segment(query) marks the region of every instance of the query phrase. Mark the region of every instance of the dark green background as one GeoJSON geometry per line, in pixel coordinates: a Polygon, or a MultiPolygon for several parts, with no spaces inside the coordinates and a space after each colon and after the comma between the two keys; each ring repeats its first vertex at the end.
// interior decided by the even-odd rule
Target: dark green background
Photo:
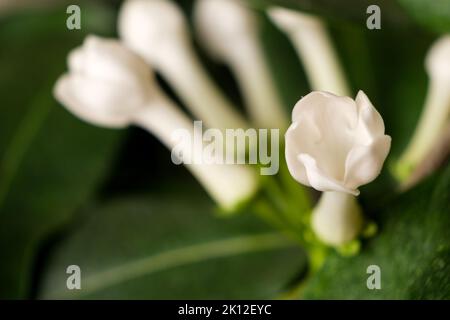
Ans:
{"type": "MultiPolygon", "coordinates": [[[[275,298],[294,291],[304,270],[305,260],[303,251],[285,240],[277,240],[274,231],[247,212],[238,217],[226,219],[217,217],[214,205],[184,168],[172,165],[169,152],[147,133],[135,128],[119,131],[100,129],[81,122],[66,111],[52,98],[51,91],[56,78],[66,70],[65,59],[71,49],[81,44],[85,34],[93,33],[104,36],[116,36],[115,23],[120,1],[74,1],[82,8],[82,31],[70,31],[65,28],[65,5],[0,13],[0,298],[275,298]],[[77,296],[65,291],[65,268],[71,264],[80,264],[83,279],[93,279],[102,272],[176,249],[205,244],[215,244],[225,239],[259,239],[258,235],[271,235],[275,248],[261,242],[247,252],[210,257],[206,254],[198,261],[173,266],[146,273],[130,271],[131,276],[121,282],[105,281],[100,290],[77,296]]],[[[362,188],[361,202],[365,212],[379,224],[379,235],[363,243],[362,254],[347,259],[333,253],[320,271],[305,288],[305,298],[414,298],[450,298],[450,243],[449,170],[447,166],[406,194],[398,194],[387,168],[407,145],[423,105],[428,83],[422,62],[428,47],[440,34],[450,31],[450,0],[433,0],[364,1],[358,0],[275,1],[251,0],[251,5],[261,14],[263,39],[274,77],[288,110],[309,90],[302,68],[290,43],[261,13],[265,6],[276,3],[318,14],[326,19],[353,91],[364,90],[385,119],[387,133],[393,137],[392,151],[382,174],[373,184],[362,188]],[[369,4],[379,4],[382,14],[382,29],[370,31],[365,28],[365,10],[369,4]],[[382,290],[369,291],[366,286],[366,267],[371,264],[380,265],[382,272],[382,290]]],[[[202,59],[217,82],[236,103],[241,104],[240,94],[232,76],[225,67],[212,61],[199,49],[202,59]]],[[[190,15],[191,1],[181,2],[186,13],[190,15]]]]}

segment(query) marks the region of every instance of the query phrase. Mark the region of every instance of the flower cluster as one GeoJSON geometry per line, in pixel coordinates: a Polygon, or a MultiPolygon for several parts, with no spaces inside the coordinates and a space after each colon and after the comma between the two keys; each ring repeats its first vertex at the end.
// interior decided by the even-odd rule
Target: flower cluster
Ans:
{"type": "MultiPolygon", "coordinates": [[[[61,77],[55,85],[54,93],[56,98],[70,111],[82,119],[95,125],[114,128],[120,128],[134,124],[142,127],[156,136],[170,149],[174,148],[176,141],[173,140],[172,133],[180,129],[192,131],[193,127],[192,121],[167,97],[157,84],[151,71],[143,60],[116,40],[106,39],[90,36],[85,41],[83,46],[73,51],[69,56],[69,72],[61,77]]],[[[234,165],[212,165],[204,166],[189,164],[188,168],[222,208],[227,211],[232,211],[243,202],[252,196],[257,191],[257,180],[254,172],[250,168],[234,165]]],[[[185,150],[186,154],[191,151],[185,150]]]]}
{"type": "MultiPolygon", "coordinates": [[[[219,89],[200,62],[193,45],[187,21],[182,11],[174,2],[167,0],[126,0],[121,8],[118,25],[121,40],[109,39],[89,36],[81,47],[74,50],[68,57],[69,72],[62,76],[55,85],[54,95],[67,109],[80,118],[95,125],[114,128],[136,125],[148,130],[170,149],[174,147],[173,132],[180,129],[193,130],[193,119],[203,120],[208,127],[221,130],[250,127],[287,129],[285,136],[285,154],[287,168],[293,178],[301,184],[323,192],[308,224],[323,243],[338,247],[357,238],[364,224],[363,212],[355,198],[360,194],[359,187],[373,181],[380,173],[391,146],[391,138],[386,134],[383,119],[362,90],[353,98],[324,23],[317,17],[278,7],[268,8],[267,15],[288,37],[298,52],[313,91],[299,100],[292,111],[292,123],[290,127],[268,66],[261,42],[258,15],[237,0],[198,0],[194,7],[194,25],[202,44],[213,57],[228,65],[238,81],[249,116],[248,120],[219,89]],[[157,72],[164,78],[188,109],[192,117],[187,114],[168,97],[158,85],[152,72],[157,72]]],[[[445,37],[435,44],[428,55],[426,65],[431,79],[429,96],[423,117],[411,144],[400,161],[401,167],[414,167],[426,154],[425,144],[437,137],[447,123],[450,103],[449,78],[450,37],[445,37]],[[429,130],[436,118],[440,119],[433,130],[429,130]]],[[[228,211],[235,211],[242,202],[250,201],[261,187],[252,167],[240,165],[205,165],[185,164],[220,207],[228,211]]]]}

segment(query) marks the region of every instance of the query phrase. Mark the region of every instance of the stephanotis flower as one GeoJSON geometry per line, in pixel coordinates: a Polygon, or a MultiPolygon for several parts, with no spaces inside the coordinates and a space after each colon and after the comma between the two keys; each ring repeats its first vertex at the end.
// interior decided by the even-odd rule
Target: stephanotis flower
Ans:
{"type": "Polygon", "coordinates": [[[287,35],[297,52],[305,69],[306,75],[313,90],[318,90],[331,92],[341,95],[349,95],[350,90],[344,73],[333,45],[332,40],[327,31],[325,23],[319,18],[315,16],[290,9],[275,6],[268,9],[268,13],[269,17],[276,26],[287,35]]]}
{"type": "Polygon", "coordinates": [[[150,100],[155,83],[145,63],[116,41],[103,39],[95,36],[88,36],[82,46],[72,51],[68,57],[69,72],[59,78],[54,90],[55,96],[70,111],[85,121],[101,126],[119,128],[128,126],[134,119],[138,113],[144,109],[150,100]]]}
{"type": "Polygon", "coordinates": [[[418,165],[423,162],[441,136],[445,134],[445,128],[449,125],[450,109],[450,35],[444,35],[437,40],[431,47],[426,57],[425,66],[429,79],[429,86],[425,103],[421,116],[412,138],[407,148],[399,159],[395,169],[395,173],[398,179],[404,183],[407,183],[410,176],[418,165]]]}
{"type": "Polygon", "coordinates": [[[390,149],[391,138],[384,133],[385,130],[383,120],[364,93],[360,91],[355,100],[325,92],[312,92],[300,100],[296,105],[292,114],[292,123],[286,134],[286,158],[289,170],[292,176],[299,182],[320,191],[337,191],[355,195],[359,194],[358,187],[374,180],[379,174],[390,149]]]}
{"type": "MultiPolygon", "coordinates": [[[[61,77],[57,82],[54,89],[54,95],[69,111],[85,121],[100,126],[115,128],[122,128],[132,124],[137,125],[147,130],[153,134],[171,150],[178,144],[173,135],[175,131],[182,129],[192,133],[193,127],[191,119],[184,114],[164,93],[158,86],[150,70],[145,62],[118,41],[89,36],[82,47],[74,50],[68,57],[69,72],[61,77]]],[[[254,171],[250,168],[237,165],[194,165],[186,164],[186,166],[199,181],[214,200],[226,211],[233,211],[239,205],[253,195],[257,189],[257,181],[254,171]]],[[[188,147],[181,152],[188,153],[192,152],[188,147]]]]}

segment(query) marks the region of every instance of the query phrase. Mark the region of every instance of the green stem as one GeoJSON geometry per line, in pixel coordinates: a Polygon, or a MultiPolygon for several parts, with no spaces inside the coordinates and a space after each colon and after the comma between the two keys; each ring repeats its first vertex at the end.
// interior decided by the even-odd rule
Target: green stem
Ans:
{"type": "Polygon", "coordinates": [[[38,133],[41,128],[53,105],[49,103],[43,103],[43,100],[47,99],[47,96],[42,94],[38,94],[34,101],[26,112],[23,118],[17,128],[10,142],[6,148],[3,157],[0,162],[0,173],[2,177],[0,180],[0,207],[2,206],[9,192],[10,188],[24,158],[37,133],[38,133]]]}
{"type": "Polygon", "coordinates": [[[303,243],[299,233],[295,232],[291,227],[288,222],[280,218],[276,210],[271,203],[265,199],[261,198],[255,200],[252,205],[252,211],[256,214],[263,220],[282,233],[302,245],[303,243]]]}
{"type": "Polygon", "coordinates": [[[279,299],[288,300],[295,300],[302,299],[305,290],[309,281],[320,269],[322,267],[329,250],[325,245],[318,244],[307,246],[308,258],[308,269],[303,278],[299,281],[295,287],[291,289],[287,292],[280,296],[279,299]]]}

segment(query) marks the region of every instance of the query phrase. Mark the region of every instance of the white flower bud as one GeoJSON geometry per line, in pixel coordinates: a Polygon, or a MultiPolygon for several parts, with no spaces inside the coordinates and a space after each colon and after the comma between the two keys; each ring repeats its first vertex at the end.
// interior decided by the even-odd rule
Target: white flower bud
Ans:
{"type": "Polygon", "coordinates": [[[444,35],[436,41],[430,49],[427,55],[425,63],[426,69],[430,79],[437,80],[450,81],[450,35],[444,35]]]}
{"type": "Polygon", "coordinates": [[[154,86],[153,80],[145,62],[114,40],[106,40],[93,36],[88,36],[82,47],[76,49],[69,54],[68,63],[70,72],[59,79],[55,87],[55,95],[70,111],[85,121],[101,126],[110,127],[124,127],[129,125],[133,115],[146,106],[154,86]]]}
{"type": "Polygon", "coordinates": [[[243,47],[248,41],[252,41],[258,32],[258,23],[257,18],[240,0],[197,0],[194,9],[194,18],[199,34],[208,50],[217,57],[223,59],[231,59],[233,53],[239,56],[238,50],[232,50],[235,43],[243,47]]]}
{"type": "Polygon", "coordinates": [[[194,21],[203,44],[212,55],[228,64],[236,76],[242,90],[250,116],[258,126],[266,128],[280,128],[285,129],[287,125],[287,118],[270,72],[259,36],[258,20],[255,13],[238,0],[198,0],[194,9],[194,21]]]}
{"type": "Polygon", "coordinates": [[[446,35],[441,37],[434,43],[426,57],[425,65],[430,81],[424,108],[413,136],[407,148],[404,152],[395,168],[397,177],[402,181],[406,182],[415,169],[418,164],[422,162],[430,151],[432,147],[443,133],[445,126],[449,123],[450,105],[450,35],[446,35]]]}
{"type": "Polygon", "coordinates": [[[231,128],[244,128],[248,126],[245,121],[211,80],[201,65],[193,49],[189,35],[187,22],[180,9],[173,2],[166,0],[126,0],[121,8],[118,25],[120,35],[128,47],[144,58],[147,63],[164,77],[175,90],[197,118],[204,121],[210,127],[222,129],[231,128]]]}
{"type": "Polygon", "coordinates": [[[362,214],[354,196],[359,194],[358,187],[374,180],[379,174],[390,149],[391,138],[384,133],[385,130],[383,120],[364,93],[360,91],[355,100],[347,97],[341,97],[325,92],[312,92],[300,100],[296,105],[292,113],[292,123],[286,134],[286,159],[289,171],[298,182],[324,192],[312,215],[312,227],[316,234],[323,242],[335,246],[341,245],[355,238],[360,232],[363,222],[362,214]]]}
{"type": "Polygon", "coordinates": [[[374,180],[379,174],[390,149],[391,138],[384,134],[384,125],[383,120],[364,93],[360,91],[355,100],[347,97],[341,97],[325,92],[313,92],[302,98],[293,109],[292,116],[293,123],[289,128],[285,136],[286,144],[286,158],[289,170],[292,176],[299,182],[320,191],[333,191],[344,192],[355,195],[359,194],[358,187],[374,180]]]}
{"type": "MultiPolygon", "coordinates": [[[[193,132],[193,122],[167,98],[158,86],[145,62],[117,41],[90,36],[86,40],[83,46],[73,51],[69,56],[69,72],[61,77],[57,82],[54,89],[54,95],[67,109],[85,121],[101,126],[120,128],[133,124],[140,126],[152,133],[170,149],[174,148],[177,144],[172,135],[176,130],[182,129],[193,132]]],[[[257,191],[257,178],[251,168],[235,165],[214,165],[185,165],[223,209],[232,211],[242,202],[248,199],[257,191]]],[[[188,145],[184,153],[191,152],[188,145]]]]}
{"type": "Polygon", "coordinates": [[[286,33],[294,46],[304,66],[308,79],[313,90],[318,90],[331,92],[341,95],[349,95],[350,91],[348,85],[329,36],[323,22],[318,18],[312,15],[302,13],[294,10],[277,7],[273,7],[268,10],[269,17],[280,29],[286,33]]]}

